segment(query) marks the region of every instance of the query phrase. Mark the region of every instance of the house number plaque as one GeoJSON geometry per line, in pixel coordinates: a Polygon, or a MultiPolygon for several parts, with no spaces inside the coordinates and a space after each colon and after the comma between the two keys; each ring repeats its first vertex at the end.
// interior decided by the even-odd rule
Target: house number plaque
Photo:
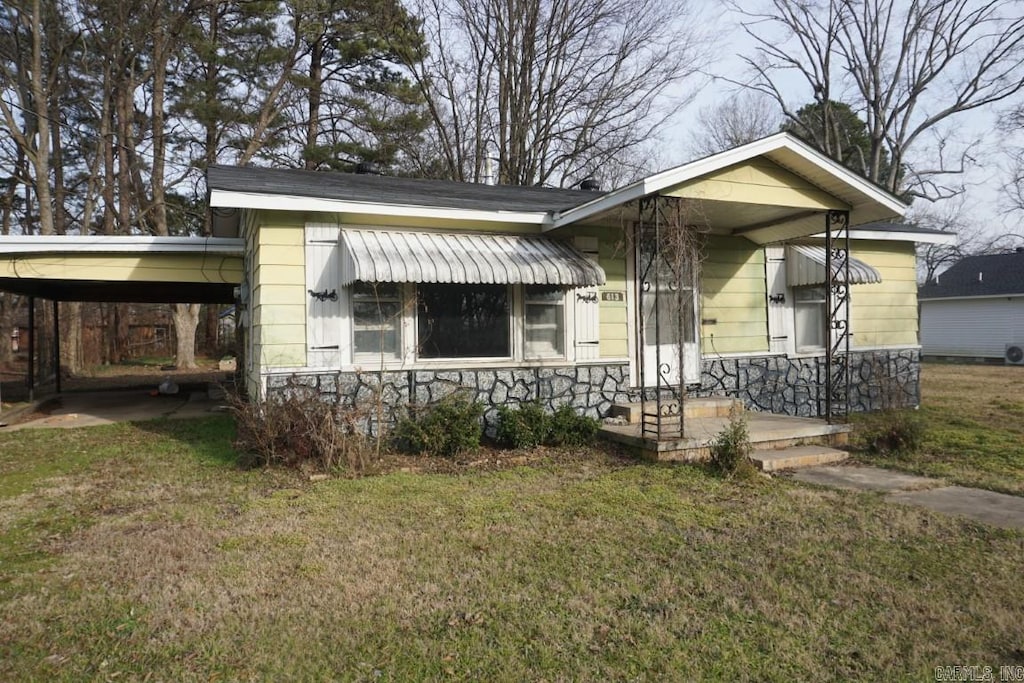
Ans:
{"type": "Polygon", "coordinates": [[[601,297],[602,301],[613,302],[621,302],[625,300],[624,292],[618,291],[606,291],[601,293],[601,297]]]}

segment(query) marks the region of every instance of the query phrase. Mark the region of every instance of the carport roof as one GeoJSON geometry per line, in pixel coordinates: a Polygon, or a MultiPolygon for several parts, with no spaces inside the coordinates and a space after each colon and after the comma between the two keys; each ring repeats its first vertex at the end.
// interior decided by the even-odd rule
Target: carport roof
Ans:
{"type": "Polygon", "coordinates": [[[234,301],[233,289],[240,281],[243,240],[232,238],[153,237],[149,236],[1,236],[0,241],[0,290],[58,301],[133,302],[144,303],[230,303],[234,301]]]}

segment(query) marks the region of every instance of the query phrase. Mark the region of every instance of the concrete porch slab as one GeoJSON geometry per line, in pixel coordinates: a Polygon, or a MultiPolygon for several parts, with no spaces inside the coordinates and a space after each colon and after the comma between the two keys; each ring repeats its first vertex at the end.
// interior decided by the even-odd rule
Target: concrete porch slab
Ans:
{"type": "MultiPolygon", "coordinates": [[[[708,446],[729,424],[729,417],[688,418],[684,422],[684,438],[657,440],[644,437],[640,424],[603,424],[600,432],[602,437],[637,449],[643,457],[659,460],[682,460],[689,461],[706,459],[708,446]]],[[[836,446],[845,444],[852,426],[842,424],[830,424],[820,419],[795,417],[765,413],[746,412],[745,417],[750,441],[757,448],[778,448],[812,443],[836,446]]]]}

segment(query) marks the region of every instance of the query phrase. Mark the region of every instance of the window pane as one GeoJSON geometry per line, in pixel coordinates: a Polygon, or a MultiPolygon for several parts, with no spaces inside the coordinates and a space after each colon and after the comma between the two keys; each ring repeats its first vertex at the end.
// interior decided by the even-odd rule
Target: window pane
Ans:
{"type": "Polygon", "coordinates": [[[353,339],[354,353],[393,357],[398,356],[400,343],[401,305],[399,301],[380,301],[370,298],[355,298],[353,302],[353,339]]]}
{"type": "Polygon", "coordinates": [[[507,357],[511,355],[508,287],[504,285],[422,284],[418,286],[417,319],[419,354],[420,358],[507,357]]]}
{"type": "Polygon", "coordinates": [[[399,284],[383,282],[379,283],[375,283],[360,281],[353,282],[353,295],[355,298],[384,299],[398,299],[400,295],[399,284]]]}
{"type": "Polygon", "coordinates": [[[564,301],[564,289],[556,285],[527,285],[525,288],[525,297],[528,302],[538,302],[561,303],[564,301]]]}
{"type": "Polygon", "coordinates": [[[525,323],[524,327],[525,341],[524,353],[528,357],[560,357],[564,355],[564,325],[563,306],[550,304],[527,304],[525,312],[525,323]]]}
{"type": "Polygon", "coordinates": [[[810,350],[823,348],[825,344],[825,327],[826,323],[825,306],[825,289],[820,287],[800,287],[794,289],[795,342],[797,350],[810,350]]]}

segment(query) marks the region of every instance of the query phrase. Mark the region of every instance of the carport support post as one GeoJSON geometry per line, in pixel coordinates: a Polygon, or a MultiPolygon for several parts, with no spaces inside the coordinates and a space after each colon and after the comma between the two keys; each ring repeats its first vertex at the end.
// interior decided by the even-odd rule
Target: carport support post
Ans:
{"type": "Polygon", "coordinates": [[[35,324],[35,298],[30,295],[28,303],[28,321],[29,333],[28,356],[27,383],[30,403],[34,400],[34,373],[36,333],[35,324]]]}
{"type": "Polygon", "coordinates": [[[61,378],[60,355],[60,336],[59,313],[59,300],[53,299],[53,337],[54,341],[53,352],[53,358],[55,373],[55,388],[57,394],[61,393],[61,378]]]}

